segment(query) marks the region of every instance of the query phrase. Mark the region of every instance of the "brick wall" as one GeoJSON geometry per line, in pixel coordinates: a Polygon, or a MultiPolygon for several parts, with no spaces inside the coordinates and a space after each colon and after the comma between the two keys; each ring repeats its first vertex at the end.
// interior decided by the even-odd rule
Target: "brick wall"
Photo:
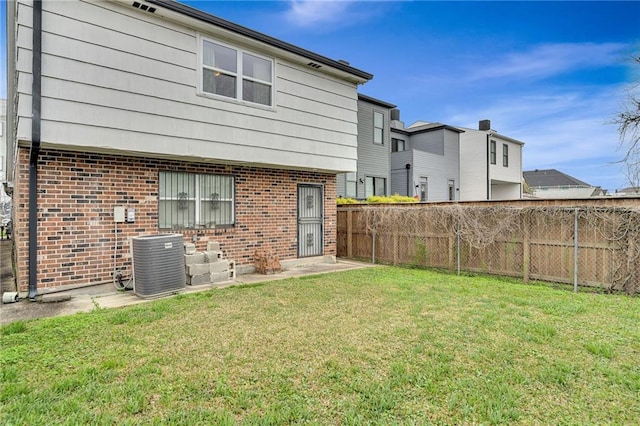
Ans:
{"type": "MultiPolygon", "coordinates": [[[[322,184],[324,188],[324,255],[336,255],[336,194],[335,175],[324,173],[189,163],[167,160],[49,150],[41,150],[38,166],[38,288],[110,281],[114,263],[115,238],[113,215],[113,207],[117,205],[136,209],[136,223],[118,223],[117,246],[115,253],[116,267],[130,274],[130,238],[160,232],[158,228],[158,172],[168,170],[185,172],[227,174],[235,176],[236,188],[235,227],[225,229],[180,231],[189,242],[197,236],[197,250],[204,250],[208,241],[219,241],[227,258],[235,259],[239,266],[253,264],[253,255],[258,248],[270,249],[282,259],[297,258],[297,184],[302,183],[322,184]]],[[[16,215],[15,231],[18,254],[18,280],[21,291],[28,289],[28,175],[29,149],[21,148],[19,153],[17,188],[15,197],[16,215]]]]}

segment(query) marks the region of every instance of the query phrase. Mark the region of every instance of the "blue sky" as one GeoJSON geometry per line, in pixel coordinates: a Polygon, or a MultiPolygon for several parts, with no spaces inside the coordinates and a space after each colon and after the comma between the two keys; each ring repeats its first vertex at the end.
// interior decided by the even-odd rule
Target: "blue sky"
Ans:
{"type": "MultiPolygon", "coordinates": [[[[359,88],[360,92],[398,105],[402,119],[408,125],[419,120],[476,128],[479,119],[490,119],[494,130],[525,142],[523,165],[524,170],[555,168],[587,182],[612,190],[626,186],[620,164],[612,164],[622,157],[616,127],[610,123],[632,82],[640,80],[640,71],[631,64],[631,55],[640,55],[640,2],[445,2],[423,1],[190,1],[182,0],[194,7],[334,59],[346,59],[353,66],[374,74],[374,79],[359,88]]],[[[0,49],[2,65],[0,96],[6,97],[5,32],[3,27],[0,49]]],[[[5,23],[3,3],[1,21],[5,23]]]]}

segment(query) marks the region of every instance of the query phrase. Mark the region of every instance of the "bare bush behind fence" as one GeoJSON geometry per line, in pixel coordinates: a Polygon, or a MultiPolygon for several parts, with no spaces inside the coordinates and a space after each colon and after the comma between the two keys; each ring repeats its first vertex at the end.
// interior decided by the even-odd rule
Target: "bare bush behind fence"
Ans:
{"type": "Polygon", "coordinates": [[[525,281],[538,280],[588,286],[634,293],[640,292],[640,210],[637,206],[585,205],[572,207],[546,204],[539,205],[511,206],[501,203],[469,204],[446,204],[394,205],[351,205],[338,207],[338,256],[359,259],[370,259],[375,262],[411,265],[519,277],[525,281]]]}

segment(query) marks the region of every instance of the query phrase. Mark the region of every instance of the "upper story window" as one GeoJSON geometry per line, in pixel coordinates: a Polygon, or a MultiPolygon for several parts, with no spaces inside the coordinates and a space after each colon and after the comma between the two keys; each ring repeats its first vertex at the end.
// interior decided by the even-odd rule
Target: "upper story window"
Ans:
{"type": "Polygon", "coordinates": [[[396,152],[405,151],[406,149],[406,145],[405,140],[400,139],[392,138],[392,152],[396,152]]]}
{"type": "Polygon", "coordinates": [[[495,140],[491,140],[490,143],[490,163],[492,164],[496,164],[496,142],[495,140]]]}
{"type": "Polygon", "coordinates": [[[202,92],[210,94],[248,102],[268,106],[273,106],[273,60],[263,57],[206,39],[202,39],[201,65],[202,69],[202,92]]]}
{"type": "Polygon", "coordinates": [[[509,159],[508,146],[507,144],[503,144],[503,165],[504,167],[508,167],[509,165],[509,159]]]}
{"type": "Polygon", "coordinates": [[[381,112],[375,111],[373,113],[373,142],[377,144],[383,144],[384,126],[384,116],[381,112]]]}

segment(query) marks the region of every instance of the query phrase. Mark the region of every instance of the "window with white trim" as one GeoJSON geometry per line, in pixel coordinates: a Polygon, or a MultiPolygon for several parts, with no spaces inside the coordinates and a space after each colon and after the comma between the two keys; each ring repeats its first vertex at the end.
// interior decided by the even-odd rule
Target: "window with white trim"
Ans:
{"type": "Polygon", "coordinates": [[[496,142],[495,140],[491,140],[490,143],[490,163],[492,164],[496,164],[496,142]]]}
{"type": "Polygon", "coordinates": [[[203,38],[201,45],[201,89],[203,93],[214,95],[267,106],[273,106],[273,60],[259,55],[216,42],[212,40],[203,38]]]}
{"type": "Polygon", "coordinates": [[[179,172],[161,171],[159,175],[159,213],[158,217],[160,229],[195,229],[225,227],[233,226],[235,221],[234,200],[235,183],[233,175],[200,174],[179,172]]]}
{"type": "Polygon", "coordinates": [[[503,144],[503,165],[504,167],[508,167],[509,165],[509,157],[508,146],[507,144],[503,144]]]}
{"type": "Polygon", "coordinates": [[[384,126],[384,116],[381,112],[375,111],[373,113],[373,142],[377,144],[383,144],[384,126]]]}

